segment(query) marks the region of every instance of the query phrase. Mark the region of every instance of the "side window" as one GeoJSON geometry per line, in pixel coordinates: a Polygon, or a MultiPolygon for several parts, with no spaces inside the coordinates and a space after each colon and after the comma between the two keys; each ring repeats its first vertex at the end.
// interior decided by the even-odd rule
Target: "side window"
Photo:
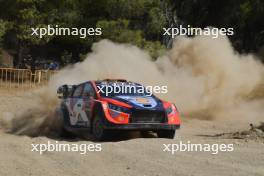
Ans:
{"type": "Polygon", "coordinates": [[[95,97],[95,93],[93,88],[91,84],[90,83],[86,83],[84,86],[83,97],[87,97],[90,96],[95,97]]]}
{"type": "Polygon", "coordinates": [[[73,97],[80,97],[82,94],[83,85],[79,85],[75,90],[73,94],[73,97]]]}

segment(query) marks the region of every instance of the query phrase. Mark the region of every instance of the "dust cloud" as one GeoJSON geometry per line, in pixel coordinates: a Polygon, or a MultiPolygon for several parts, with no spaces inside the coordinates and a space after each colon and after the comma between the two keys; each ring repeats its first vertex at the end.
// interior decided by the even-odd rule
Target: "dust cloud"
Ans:
{"type": "Polygon", "coordinates": [[[256,59],[254,55],[241,55],[235,52],[226,36],[215,39],[209,36],[198,36],[193,38],[180,37],[175,40],[173,48],[164,55],[153,62],[147,53],[134,46],[115,44],[107,40],[104,40],[94,44],[92,53],[88,54],[86,60],[63,70],[53,78],[50,82],[54,89],[64,83],[73,84],[88,80],[111,78],[122,78],[141,83],[145,85],[168,85],[168,94],[159,94],[158,96],[174,102],[186,116],[191,116],[195,118],[210,119],[217,118],[221,116],[228,116],[227,110],[238,113],[240,115],[245,113],[251,117],[253,113],[256,118],[262,114],[262,101],[259,94],[264,91],[261,87],[263,82],[264,68],[262,64],[256,59]],[[250,108],[254,109],[254,112],[250,112],[250,108]]]}
{"type": "Polygon", "coordinates": [[[31,95],[32,106],[25,107],[19,114],[14,112],[9,112],[9,117],[4,117],[5,126],[9,126],[9,131],[14,131],[18,134],[40,134],[45,133],[50,130],[50,125],[54,118],[54,109],[58,106],[59,102],[56,93],[56,89],[63,84],[76,84],[84,81],[111,78],[120,78],[141,83],[146,86],[163,85],[168,85],[168,93],[156,95],[159,97],[175,103],[180,111],[187,117],[206,119],[230,118],[233,117],[256,119],[262,119],[264,101],[262,88],[264,71],[263,65],[256,59],[254,55],[241,55],[235,52],[226,36],[215,39],[209,36],[197,36],[193,38],[179,37],[174,42],[173,48],[155,61],[144,51],[136,47],[129,44],[117,44],[107,40],[103,40],[93,45],[91,54],[90,52],[84,61],[69,66],[63,69],[52,78],[47,86],[31,95]],[[10,119],[8,123],[6,119],[10,119]]]}

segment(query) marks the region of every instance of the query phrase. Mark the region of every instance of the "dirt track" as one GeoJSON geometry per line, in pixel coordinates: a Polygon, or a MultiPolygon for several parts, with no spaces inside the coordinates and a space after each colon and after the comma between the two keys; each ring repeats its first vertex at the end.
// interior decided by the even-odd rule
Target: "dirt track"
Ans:
{"type": "MultiPolygon", "coordinates": [[[[178,131],[177,136],[174,140],[160,139],[150,136],[150,138],[142,138],[138,135],[134,135],[129,139],[120,138],[118,141],[102,143],[102,152],[91,152],[85,155],[82,155],[76,152],[47,152],[42,155],[35,152],[31,152],[31,143],[46,143],[51,140],[54,144],[56,140],[61,140],[60,143],[94,143],[81,139],[53,139],[45,137],[37,137],[33,138],[26,136],[18,136],[11,134],[0,132],[0,175],[7,175],[11,176],[16,175],[46,175],[52,175],[56,176],[61,175],[87,175],[91,176],[96,175],[145,175],[150,176],[161,175],[181,175],[179,176],[196,175],[210,176],[213,175],[237,175],[242,176],[255,175],[259,176],[264,175],[264,145],[263,141],[236,139],[227,139],[211,137],[209,135],[248,129],[248,122],[230,121],[231,122],[221,121],[183,120],[182,128],[178,131]],[[221,152],[217,155],[213,155],[209,152],[178,152],[173,155],[163,151],[163,144],[177,144],[181,141],[195,143],[210,143],[208,144],[219,143],[234,144],[234,152],[221,152]]],[[[23,104],[23,97],[6,96],[2,95],[0,98],[0,108],[1,112],[11,110],[8,108],[19,104],[23,104]]]]}

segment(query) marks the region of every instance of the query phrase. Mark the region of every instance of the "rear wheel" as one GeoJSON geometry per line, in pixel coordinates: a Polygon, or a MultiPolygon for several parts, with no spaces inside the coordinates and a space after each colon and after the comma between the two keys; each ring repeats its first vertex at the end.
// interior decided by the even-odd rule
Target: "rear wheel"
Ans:
{"type": "Polygon", "coordinates": [[[102,119],[99,115],[96,115],[93,121],[92,126],[92,132],[95,139],[99,141],[106,139],[106,133],[107,133],[105,129],[104,128],[103,124],[102,119]]]}
{"type": "Polygon", "coordinates": [[[157,132],[157,136],[160,138],[164,138],[173,139],[175,135],[176,131],[177,130],[160,130],[158,131],[157,132]]]}

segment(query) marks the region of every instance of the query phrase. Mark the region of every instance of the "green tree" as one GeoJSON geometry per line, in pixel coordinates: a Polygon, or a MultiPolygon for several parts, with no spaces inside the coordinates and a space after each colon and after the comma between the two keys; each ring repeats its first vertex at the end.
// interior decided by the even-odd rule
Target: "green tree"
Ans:
{"type": "Polygon", "coordinates": [[[7,22],[4,21],[0,19],[0,45],[3,39],[4,34],[5,35],[7,28],[7,22]]]}
{"type": "Polygon", "coordinates": [[[221,28],[223,27],[227,28],[232,27],[234,28],[234,36],[229,37],[231,40],[236,49],[237,49],[241,52],[252,52],[257,51],[260,47],[264,45],[264,1],[260,0],[247,0],[229,1],[207,0],[187,0],[183,1],[177,0],[167,0],[168,6],[172,8],[169,10],[175,12],[179,24],[187,25],[188,24],[194,27],[201,27],[212,26],[221,28]]]}
{"type": "Polygon", "coordinates": [[[133,1],[127,0],[111,0],[107,1],[101,0],[50,0],[14,0],[6,1],[0,0],[0,20],[8,21],[8,26],[2,35],[4,39],[3,43],[6,47],[16,51],[15,64],[18,68],[27,54],[33,55],[32,64],[36,57],[60,59],[61,62],[65,63],[78,61],[83,58],[82,56],[89,51],[93,43],[103,38],[107,38],[116,42],[123,43],[131,43],[148,50],[154,58],[164,47],[160,42],[162,38],[162,28],[166,22],[161,8],[162,0],[137,0],[133,1]],[[87,28],[94,27],[102,27],[103,35],[99,37],[95,37],[89,36],[83,39],[78,36],[46,36],[42,39],[31,35],[31,28],[41,27],[45,27],[49,24],[58,25],[61,27],[75,27],[79,28],[83,27],[87,28]],[[65,59],[65,53],[67,53],[67,59],[65,59]]]}

